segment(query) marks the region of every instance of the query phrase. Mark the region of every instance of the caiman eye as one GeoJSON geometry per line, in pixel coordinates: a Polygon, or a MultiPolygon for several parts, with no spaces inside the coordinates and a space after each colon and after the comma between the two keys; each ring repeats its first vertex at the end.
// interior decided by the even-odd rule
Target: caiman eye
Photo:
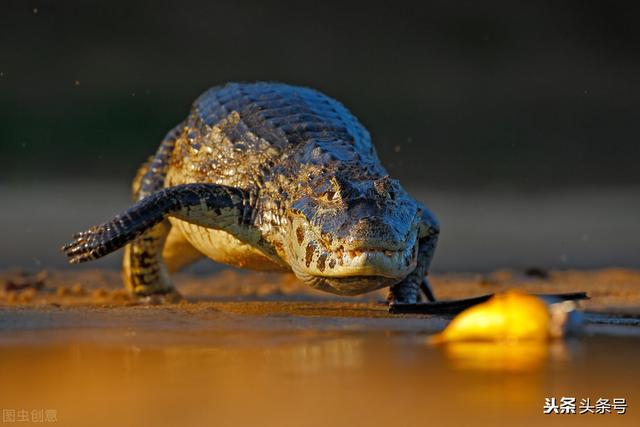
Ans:
{"type": "Polygon", "coordinates": [[[335,190],[327,190],[320,195],[320,198],[326,201],[327,202],[333,202],[339,200],[340,196],[339,192],[335,190]]]}
{"type": "Polygon", "coordinates": [[[340,188],[339,184],[336,179],[332,177],[326,185],[325,190],[321,193],[320,197],[324,199],[329,202],[331,202],[340,199],[340,188]]]}
{"type": "Polygon", "coordinates": [[[398,186],[396,181],[392,179],[387,176],[374,180],[374,186],[378,194],[384,197],[386,197],[395,202],[397,195],[397,190],[396,192],[398,186]]]}

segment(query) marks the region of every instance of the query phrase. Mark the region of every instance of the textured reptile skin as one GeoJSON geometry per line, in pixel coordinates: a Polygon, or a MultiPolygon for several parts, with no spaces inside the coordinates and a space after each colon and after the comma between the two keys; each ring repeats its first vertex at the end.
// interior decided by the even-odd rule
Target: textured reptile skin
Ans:
{"type": "MultiPolygon", "coordinates": [[[[292,271],[302,280],[314,287],[335,293],[352,295],[392,285],[392,300],[416,301],[425,275],[434,252],[439,229],[437,221],[424,207],[407,194],[398,181],[391,178],[381,164],[366,130],[342,104],[314,90],[281,84],[257,83],[253,84],[230,84],[208,90],[195,101],[187,119],[169,134],[151,161],[141,170],[134,186],[140,201],[125,214],[131,218],[131,227],[121,226],[122,216],[100,229],[93,228],[64,249],[73,263],[101,256],[137,238],[139,250],[129,250],[132,260],[148,266],[152,255],[161,263],[160,251],[165,244],[164,261],[170,263],[170,246],[185,241],[199,252],[221,262],[254,269],[292,271]],[[193,200],[190,208],[171,189],[204,184],[209,192],[239,189],[243,211],[227,209],[220,215],[215,212],[226,206],[222,197],[211,203],[193,200]],[[166,229],[140,236],[146,229],[165,220],[166,229]],[[231,224],[243,224],[248,230],[235,228],[231,224]],[[182,206],[181,214],[176,213],[176,205],[182,206]]],[[[158,278],[147,274],[138,284],[141,290],[158,278]]],[[[129,276],[144,267],[132,267],[129,263],[129,276]]],[[[152,289],[167,290],[164,285],[152,289]]]]}

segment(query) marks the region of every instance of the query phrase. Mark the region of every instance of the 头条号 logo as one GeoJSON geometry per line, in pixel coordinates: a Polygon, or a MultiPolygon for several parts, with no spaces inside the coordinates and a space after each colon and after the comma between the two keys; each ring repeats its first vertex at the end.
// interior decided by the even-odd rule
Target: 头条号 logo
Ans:
{"type": "Polygon", "coordinates": [[[599,398],[593,401],[589,398],[582,398],[578,401],[576,397],[561,397],[558,399],[554,397],[545,399],[543,410],[543,414],[609,414],[613,413],[622,415],[626,413],[627,405],[626,398],[599,398]]]}

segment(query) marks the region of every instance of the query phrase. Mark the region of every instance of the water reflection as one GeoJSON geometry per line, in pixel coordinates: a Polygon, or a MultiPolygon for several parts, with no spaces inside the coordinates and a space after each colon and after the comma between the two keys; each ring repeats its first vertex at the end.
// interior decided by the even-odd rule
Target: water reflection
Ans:
{"type": "Polygon", "coordinates": [[[453,368],[465,370],[518,372],[532,371],[540,368],[549,357],[558,360],[566,360],[568,356],[565,344],[561,341],[551,341],[533,340],[531,341],[505,342],[452,342],[443,345],[443,352],[453,368]]]}
{"type": "Polygon", "coordinates": [[[361,367],[364,363],[363,344],[363,338],[348,337],[316,342],[310,342],[305,344],[282,348],[268,348],[264,350],[263,355],[267,363],[281,365],[294,372],[311,374],[336,369],[352,369],[361,367]]]}
{"type": "Polygon", "coordinates": [[[200,333],[173,335],[169,332],[151,336],[141,332],[134,336],[122,336],[120,343],[106,331],[100,331],[103,343],[70,337],[45,345],[16,344],[0,348],[0,408],[57,408],[60,425],[233,425],[290,426],[395,425],[430,425],[484,423],[536,424],[547,419],[540,416],[544,397],[566,395],[581,397],[622,396],[632,403],[639,394],[629,379],[638,377],[636,340],[585,341],[575,350],[564,343],[522,343],[518,344],[458,343],[440,347],[427,346],[423,335],[345,332],[200,333]]]}

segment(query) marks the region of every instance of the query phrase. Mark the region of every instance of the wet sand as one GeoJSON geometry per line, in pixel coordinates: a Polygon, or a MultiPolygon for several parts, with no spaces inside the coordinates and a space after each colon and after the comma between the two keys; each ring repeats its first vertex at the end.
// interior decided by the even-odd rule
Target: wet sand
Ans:
{"type": "MultiPolygon", "coordinates": [[[[279,312],[304,315],[325,315],[308,308],[314,306],[335,307],[331,314],[346,313],[344,317],[395,317],[386,313],[385,301],[387,289],[355,297],[342,297],[315,290],[304,285],[291,274],[263,273],[231,269],[226,269],[214,274],[199,274],[179,273],[173,276],[177,289],[185,299],[181,303],[167,306],[189,312],[205,307],[214,307],[223,311],[230,310],[239,314],[264,314],[258,306],[271,305],[265,313],[279,312]],[[360,314],[350,311],[350,307],[367,307],[367,311],[360,314]],[[293,307],[298,305],[307,307],[300,312],[293,307]]],[[[589,312],[640,318],[640,270],[613,268],[608,269],[549,271],[538,268],[523,270],[504,269],[485,274],[465,273],[434,274],[430,276],[434,292],[438,299],[455,299],[472,297],[515,288],[534,293],[553,293],[586,291],[591,299],[581,302],[582,308],[589,312]]],[[[123,288],[119,271],[106,269],[80,270],[75,269],[31,271],[20,269],[0,270],[0,303],[4,308],[14,307],[47,309],[60,307],[109,308],[144,306],[129,296],[123,288]]],[[[150,301],[152,306],[161,301],[150,301]]]]}
{"type": "Polygon", "coordinates": [[[6,270],[0,276],[0,379],[0,407],[7,409],[54,409],[59,425],[320,425],[538,425],[543,422],[560,425],[637,425],[640,371],[640,271],[612,269],[591,271],[498,271],[488,274],[438,274],[432,278],[435,293],[442,299],[469,297],[515,287],[534,292],[588,291],[592,299],[581,303],[586,323],[583,334],[565,341],[502,345],[471,344],[436,347],[425,344],[427,336],[448,324],[447,316],[389,315],[383,302],[383,291],[356,298],[342,298],[310,290],[289,276],[227,271],[212,275],[179,274],[175,281],[186,300],[175,304],[142,305],[130,299],[120,288],[119,273],[110,270],[54,271],[37,274],[6,270]],[[545,397],[626,398],[628,414],[542,415],[545,397]]]}

